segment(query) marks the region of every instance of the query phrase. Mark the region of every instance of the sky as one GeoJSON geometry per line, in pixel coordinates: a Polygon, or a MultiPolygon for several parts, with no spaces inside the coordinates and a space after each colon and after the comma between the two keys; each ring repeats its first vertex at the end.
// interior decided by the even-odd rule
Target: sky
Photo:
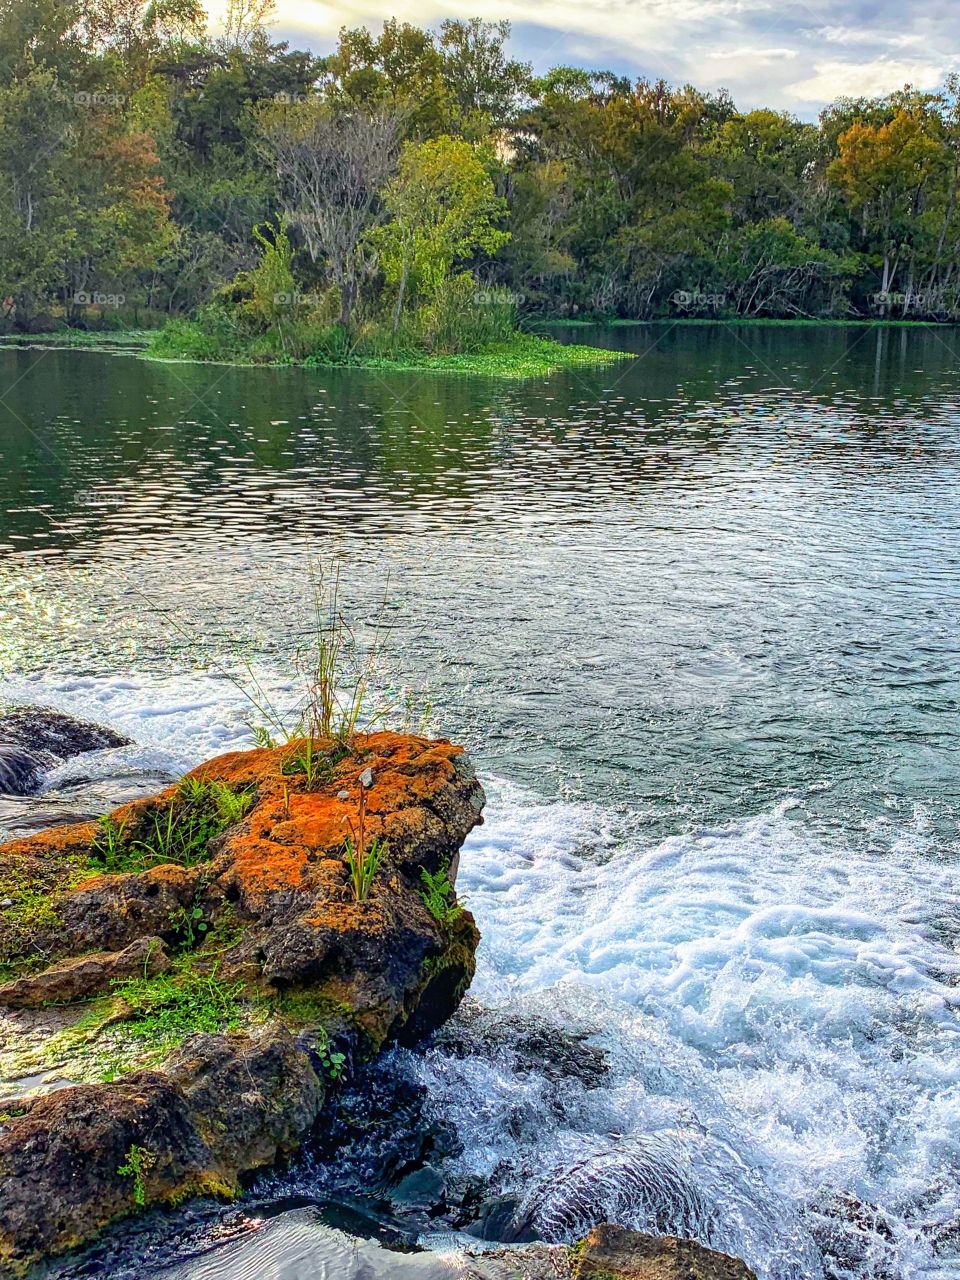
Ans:
{"type": "MultiPolygon", "coordinates": [[[[881,95],[909,83],[920,89],[935,89],[949,71],[960,70],[959,0],[784,0],[464,0],[385,0],[354,0],[336,5],[314,0],[278,0],[274,36],[323,53],[332,50],[339,27],[365,25],[377,31],[386,16],[433,28],[445,17],[507,19],[512,23],[511,54],[531,62],[538,73],[561,63],[609,70],[631,77],[663,78],[674,84],[691,83],[702,89],[728,88],[740,109],[768,106],[814,119],[821,107],[838,96],[881,95]]],[[[226,0],[209,0],[208,9],[214,19],[226,0]]]]}

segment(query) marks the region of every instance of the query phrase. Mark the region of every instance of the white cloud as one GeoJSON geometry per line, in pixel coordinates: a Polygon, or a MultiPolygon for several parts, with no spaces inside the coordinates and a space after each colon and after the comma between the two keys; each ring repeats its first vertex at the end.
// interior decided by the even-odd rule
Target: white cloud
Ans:
{"type": "MultiPolygon", "coordinates": [[[[908,82],[929,90],[941,83],[946,72],[960,65],[960,38],[951,11],[938,0],[917,0],[898,9],[892,0],[679,0],[546,0],[532,6],[528,0],[359,0],[329,3],[318,0],[278,0],[275,35],[321,50],[332,48],[340,27],[365,25],[378,30],[386,16],[433,28],[445,17],[508,19],[514,24],[516,54],[532,60],[538,72],[565,61],[613,69],[626,75],[661,75],[674,82],[691,82],[704,89],[728,88],[744,109],[762,105],[814,114],[819,107],[841,94],[885,94],[908,82]]],[[[212,16],[221,17],[227,0],[208,0],[212,16]]]]}
{"type": "Polygon", "coordinates": [[[765,62],[773,60],[794,59],[799,56],[799,52],[796,48],[784,47],[759,47],[742,46],[734,48],[714,51],[713,57],[718,60],[735,60],[761,62],[765,62]]]}
{"type": "Polygon", "coordinates": [[[885,95],[909,84],[917,88],[933,90],[941,83],[945,73],[953,64],[953,58],[947,63],[898,60],[881,57],[867,62],[847,62],[839,61],[817,64],[812,75],[803,80],[784,86],[784,93],[799,102],[822,103],[840,96],[856,97],[885,95]]]}

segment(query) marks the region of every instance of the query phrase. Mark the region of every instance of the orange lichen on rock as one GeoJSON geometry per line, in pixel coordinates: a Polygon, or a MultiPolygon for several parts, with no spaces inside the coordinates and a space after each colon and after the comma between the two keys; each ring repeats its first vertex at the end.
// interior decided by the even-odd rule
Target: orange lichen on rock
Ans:
{"type": "MultiPolygon", "coordinates": [[[[175,1201],[193,1190],[233,1185],[239,1175],[293,1149],[301,1131],[314,1122],[328,1086],[320,1065],[333,1044],[345,1072],[392,1040],[410,1044],[440,1025],[457,1007],[472,977],[479,934],[468,911],[431,915],[423,893],[423,872],[453,876],[461,843],[481,818],[484,794],[460,747],[419,737],[384,732],[331,741],[230,753],[203,764],[178,785],[119,808],[99,823],[70,824],[0,846],[0,1000],[42,1019],[47,1000],[76,1000],[111,994],[116,982],[158,983],[163,992],[186,982],[226,985],[244,1012],[244,1034],[190,1035],[162,1067],[133,1077],[61,1090],[52,1101],[26,1099],[11,1124],[0,1123],[0,1258],[25,1263],[79,1243],[130,1206],[129,1191],[116,1174],[132,1144],[148,1145],[158,1155],[144,1182],[147,1202],[175,1201]],[[375,839],[383,857],[359,901],[346,859],[348,836],[367,851],[375,839]]],[[[126,997],[111,1016],[112,1033],[137,1011],[126,997]]]]}
{"type": "MultiPolygon", "coordinates": [[[[353,737],[349,744],[316,740],[306,767],[303,743],[225,754],[190,772],[193,786],[182,784],[116,809],[107,822],[116,846],[103,853],[104,826],[88,823],[54,829],[0,847],[0,885],[16,880],[11,909],[0,911],[0,957],[16,972],[19,965],[55,964],[89,952],[120,952],[145,937],[157,937],[175,954],[189,938],[197,964],[203,964],[206,940],[184,921],[199,920],[208,939],[229,919],[231,946],[216,948],[217,971],[268,993],[302,989],[322,993],[325,983],[337,982],[338,1002],[367,1026],[371,1052],[418,1006],[451,945],[450,932],[428,913],[420,891],[422,873],[450,868],[466,835],[480,819],[483,793],[459,746],[415,736],[381,732],[353,737]],[[226,828],[221,823],[184,866],[172,860],[162,835],[196,795],[212,784],[248,799],[226,828]],[[368,899],[356,901],[346,857],[347,841],[355,831],[363,794],[366,844],[376,839],[387,849],[368,899]],[[18,903],[45,894],[28,930],[16,922],[18,903]]],[[[457,928],[475,936],[472,919],[464,912],[457,928]]],[[[473,968],[455,985],[461,992],[473,968]]]]}

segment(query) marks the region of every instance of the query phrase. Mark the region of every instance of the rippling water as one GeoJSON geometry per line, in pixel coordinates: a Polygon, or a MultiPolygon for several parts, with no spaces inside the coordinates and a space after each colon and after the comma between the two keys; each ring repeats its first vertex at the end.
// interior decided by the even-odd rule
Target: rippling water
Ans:
{"type": "MultiPolygon", "coordinates": [[[[597,335],[636,354],[622,365],[521,384],[454,378],[163,366],[89,353],[0,351],[0,664],[8,692],[91,714],[129,730],[150,754],[186,764],[245,737],[245,704],[222,674],[249,663],[278,683],[308,622],[307,568],[315,557],[342,556],[353,611],[370,618],[389,575],[392,649],[415,687],[429,689],[437,729],[470,745],[491,794],[487,824],[468,841],[461,880],[484,934],[477,998],[591,1036],[611,1062],[603,1087],[552,1092],[548,1077],[503,1055],[396,1054],[395,1069],[430,1085],[431,1106],[463,1139],[448,1176],[478,1176],[520,1200],[540,1236],[565,1240],[597,1216],[684,1231],[744,1256],[765,1280],[831,1275],[867,1279],[960,1276],[960,896],[956,876],[960,798],[960,336],[946,330],[659,327],[597,335]]],[[[246,1274],[224,1257],[207,1274],[246,1274]]]]}

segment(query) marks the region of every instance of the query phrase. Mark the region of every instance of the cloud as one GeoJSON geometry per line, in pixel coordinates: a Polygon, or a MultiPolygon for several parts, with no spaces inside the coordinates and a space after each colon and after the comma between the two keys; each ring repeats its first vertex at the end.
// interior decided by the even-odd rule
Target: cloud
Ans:
{"type": "MultiPolygon", "coordinates": [[[[514,23],[513,53],[531,61],[538,72],[563,62],[609,69],[628,76],[661,76],[675,83],[691,82],[704,89],[728,88],[743,109],[764,105],[815,116],[818,109],[840,94],[885,94],[909,82],[921,88],[936,88],[947,72],[960,65],[960,34],[955,19],[955,0],[836,0],[590,0],[544,0],[532,7],[527,0],[374,0],[327,3],[320,0],[278,0],[275,36],[325,52],[333,47],[339,27],[365,25],[378,30],[386,14],[422,26],[435,27],[444,17],[506,19],[514,23]]],[[[209,0],[212,16],[221,17],[226,0],[209,0]]]]}
{"type": "Polygon", "coordinates": [[[835,61],[818,64],[809,78],[784,86],[785,93],[799,102],[822,103],[837,97],[883,96],[908,84],[921,89],[933,90],[942,82],[945,72],[951,68],[941,62],[897,60],[886,58],[879,58],[868,63],[835,61]]]}

